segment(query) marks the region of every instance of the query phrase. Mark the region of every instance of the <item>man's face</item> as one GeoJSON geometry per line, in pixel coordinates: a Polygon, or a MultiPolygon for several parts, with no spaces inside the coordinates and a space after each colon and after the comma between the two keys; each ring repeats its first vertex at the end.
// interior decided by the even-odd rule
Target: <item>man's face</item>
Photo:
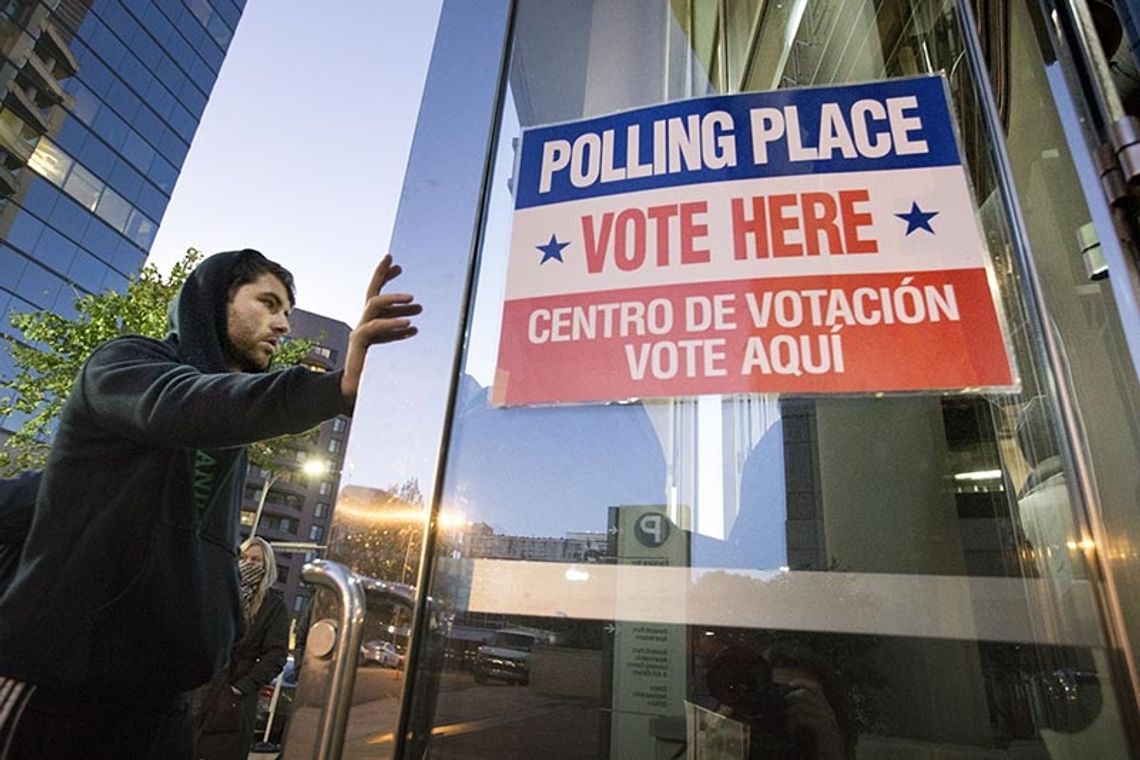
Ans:
{"type": "Polygon", "coordinates": [[[240,286],[235,292],[227,307],[227,336],[226,357],[229,371],[248,372],[258,372],[267,368],[278,347],[280,340],[289,330],[288,316],[291,310],[288,292],[283,283],[272,274],[263,273],[254,281],[240,286]]]}

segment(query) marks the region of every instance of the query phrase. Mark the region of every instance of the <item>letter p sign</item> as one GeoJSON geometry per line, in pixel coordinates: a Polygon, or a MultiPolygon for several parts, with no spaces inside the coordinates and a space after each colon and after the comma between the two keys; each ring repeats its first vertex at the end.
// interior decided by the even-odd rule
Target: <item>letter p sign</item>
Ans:
{"type": "Polygon", "coordinates": [[[668,540],[671,530],[671,524],[668,518],[663,514],[650,512],[643,514],[636,519],[634,526],[634,534],[639,543],[650,548],[656,548],[661,546],[668,540]]]}

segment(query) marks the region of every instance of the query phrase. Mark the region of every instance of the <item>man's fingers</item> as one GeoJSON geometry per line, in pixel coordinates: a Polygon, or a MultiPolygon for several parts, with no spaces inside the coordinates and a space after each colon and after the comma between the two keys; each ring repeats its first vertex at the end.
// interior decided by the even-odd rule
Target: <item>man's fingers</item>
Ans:
{"type": "Polygon", "coordinates": [[[385,285],[401,274],[403,268],[393,263],[391,254],[387,254],[379,262],[372,275],[365,298],[365,306],[360,320],[350,337],[344,372],[341,381],[341,393],[350,404],[355,400],[368,346],[407,339],[417,334],[418,329],[412,325],[410,317],[420,314],[423,310],[421,305],[413,303],[414,297],[409,294],[386,294],[381,292],[385,285]]]}
{"type": "Polygon", "coordinates": [[[380,294],[372,297],[367,302],[361,319],[362,323],[378,318],[402,316],[414,316],[422,312],[422,305],[413,303],[413,296],[409,294],[380,294]]]}
{"type": "Polygon", "coordinates": [[[360,325],[356,331],[358,339],[365,345],[369,346],[408,338],[417,334],[418,330],[407,318],[381,318],[371,320],[360,325]]]}
{"type": "Polygon", "coordinates": [[[366,294],[366,301],[379,292],[384,283],[389,279],[389,273],[392,266],[392,258],[390,254],[386,254],[378,264],[373,273],[366,294]]]}
{"type": "Polygon", "coordinates": [[[398,264],[394,264],[389,267],[384,280],[381,284],[381,288],[386,284],[394,279],[402,273],[403,271],[402,267],[398,264]]]}
{"type": "Polygon", "coordinates": [[[370,281],[366,295],[366,301],[370,299],[381,291],[384,286],[402,273],[402,267],[394,263],[391,254],[387,254],[381,260],[374,271],[370,281]]]}

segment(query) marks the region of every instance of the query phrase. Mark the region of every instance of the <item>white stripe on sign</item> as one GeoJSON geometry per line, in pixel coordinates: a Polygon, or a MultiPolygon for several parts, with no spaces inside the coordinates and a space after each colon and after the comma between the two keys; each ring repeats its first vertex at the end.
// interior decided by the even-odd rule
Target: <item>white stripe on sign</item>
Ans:
{"type": "Polygon", "coordinates": [[[509,299],[671,284],[814,275],[831,275],[985,267],[986,257],[962,168],[941,166],[918,175],[901,170],[821,175],[808,181],[801,177],[738,181],[646,191],[628,196],[609,196],[520,210],[515,213],[506,293],[509,299]],[[895,214],[905,213],[915,201],[938,212],[929,224],[939,234],[907,234],[908,224],[895,214]],[[545,261],[540,247],[552,236],[567,244],[558,261],[545,261]],[[832,199],[830,207],[800,207],[824,197],[832,199]],[[848,251],[853,236],[863,243],[860,254],[848,251]],[[789,203],[776,209],[771,206],[776,198],[789,203]],[[805,221],[804,214],[819,216],[812,225],[805,221]],[[777,252],[778,241],[789,250],[777,252]],[[772,232],[778,216],[780,232],[772,232]],[[690,248],[689,261],[681,253],[690,248]]]}
{"type": "Polygon", "coordinates": [[[472,560],[469,612],[710,626],[722,626],[946,639],[1016,642],[1097,647],[1103,644],[1090,583],[1079,580],[1063,587],[1048,580],[1015,578],[773,571],[620,565],[573,564],[480,559],[472,560]]]}

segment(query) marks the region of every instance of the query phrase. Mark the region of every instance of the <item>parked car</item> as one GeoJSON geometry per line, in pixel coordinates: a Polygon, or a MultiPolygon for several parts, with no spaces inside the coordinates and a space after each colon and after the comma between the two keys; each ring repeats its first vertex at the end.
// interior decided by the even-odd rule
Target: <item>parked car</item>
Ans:
{"type": "Polygon", "coordinates": [[[362,644],[360,650],[360,665],[378,665],[382,667],[398,668],[402,665],[403,655],[399,653],[392,642],[383,640],[370,640],[362,644]]]}
{"type": "Polygon", "coordinates": [[[498,630],[493,635],[488,643],[478,647],[472,667],[473,676],[476,682],[481,684],[493,679],[512,683],[525,684],[529,682],[529,667],[532,647],[537,643],[553,645],[558,643],[556,633],[534,629],[515,628],[498,630]]]}
{"type": "Polygon", "coordinates": [[[297,685],[298,670],[295,665],[294,658],[291,654],[287,659],[283,671],[274,680],[259,690],[257,712],[255,720],[254,739],[255,746],[263,741],[268,720],[276,681],[281,680],[281,687],[273,717],[273,722],[269,737],[269,744],[277,745],[281,744],[297,685]]]}

